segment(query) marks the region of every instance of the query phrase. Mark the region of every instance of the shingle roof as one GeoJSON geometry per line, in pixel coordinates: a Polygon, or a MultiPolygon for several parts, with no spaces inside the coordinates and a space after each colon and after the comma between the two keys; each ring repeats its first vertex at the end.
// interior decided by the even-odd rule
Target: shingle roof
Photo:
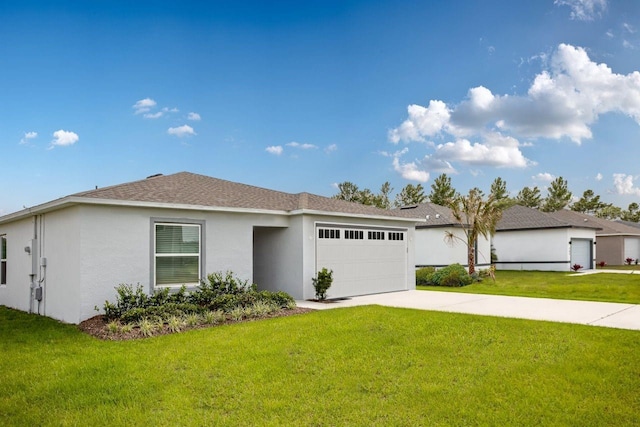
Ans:
{"type": "Polygon", "coordinates": [[[556,218],[548,213],[543,212],[530,208],[518,205],[515,205],[503,211],[502,219],[497,223],[496,231],[504,231],[538,229],[567,228],[587,228],[596,229],[600,227],[595,225],[582,223],[575,221],[572,223],[568,221],[556,218]]]}
{"type": "Polygon", "coordinates": [[[640,236],[640,230],[621,223],[600,218],[590,215],[565,209],[560,211],[549,213],[554,217],[558,219],[563,220],[572,224],[581,224],[601,228],[596,231],[596,235],[635,235],[640,236]]]}
{"type": "Polygon", "coordinates": [[[406,218],[394,210],[387,210],[307,193],[292,194],[229,181],[187,172],[154,176],[146,179],[78,193],[71,195],[78,198],[175,204],[210,207],[250,209],[284,211],[289,212],[303,209],[326,212],[406,218]]]}

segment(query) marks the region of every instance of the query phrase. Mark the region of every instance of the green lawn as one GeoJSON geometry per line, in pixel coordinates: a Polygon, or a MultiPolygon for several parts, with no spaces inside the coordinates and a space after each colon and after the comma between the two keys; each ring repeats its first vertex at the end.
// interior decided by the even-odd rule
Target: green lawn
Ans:
{"type": "Polygon", "coordinates": [[[640,272],[636,271],[625,273],[602,273],[583,275],[561,272],[521,271],[496,271],[496,282],[487,277],[481,282],[458,288],[426,286],[418,286],[418,289],[427,290],[503,295],[549,298],[631,303],[640,304],[640,272]]]}
{"type": "Polygon", "coordinates": [[[136,341],[101,341],[85,335],[74,326],[0,307],[0,425],[152,425],[163,426],[186,425],[318,425],[371,426],[530,425],[631,426],[640,424],[640,332],[587,326],[368,306],[312,312],[308,314],[222,326],[136,341]]]}

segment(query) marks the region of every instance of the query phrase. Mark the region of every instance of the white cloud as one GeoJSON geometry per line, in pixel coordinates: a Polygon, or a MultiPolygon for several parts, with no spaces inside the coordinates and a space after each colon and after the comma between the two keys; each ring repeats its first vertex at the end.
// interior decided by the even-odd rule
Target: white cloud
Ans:
{"type": "Polygon", "coordinates": [[[303,149],[314,149],[319,148],[315,145],[306,143],[300,143],[293,141],[291,142],[286,144],[286,146],[303,149]]]}
{"type": "Polygon", "coordinates": [[[75,144],[79,140],[79,136],[75,133],[71,131],[67,131],[60,129],[62,130],[55,131],[53,134],[54,139],[51,142],[50,148],[57,146],[67,146],[75,144]]]}
{"type": "Polygon", "coordinates": [[[335,151],[337,151],[338,147],[337,144],[332,144],[328,146],[324,149],[324,150],[326,154],[329,154],[335,151]]]}
{"type": "Polygon", "coordinates": [[[421,182],[427,182],[430,176],[428,172],[421,170],[419,170],[418,166],[415,162],[405,163],[401,164],[398,157],[395,157],[393,161],[393,166],[395,171],[399,173],[404,179],[421,182]]]}
{"type": "Polygon", "coordinates": [[[31,132],[26,132],[24,133],[24,137],[20,140],[20,144],[28,144],[29,141],[36,138],[38,135],[38,133],[33,131],[29,131],[31,132]]]}
{"type": "Polygon", "coordinates": [[[444,160],[461,162],[470,165],[481,165],[499,167],[524,168],[534,163],[524,157],[517,145],[509,146],[510,145],[473,143],[466,139],[460,139],[456,141],[438,145],[434,156],[439,159],[444,160]]]}
{"type": "Polygon", "coordinates": [[[146,98],[136,102],[132,107],[134,110],[134,114],[141,114],[149,112],[149,111],[157,105],[156,101],[150,98],[146,98]]]}
{"type": "Polygon", "coordinates": [[[152,119],[156,119],[162,116],[163,116],[164,113],[161,111],[154,113],[146,113],[142,116],[145,118],[152,119]]]}
{"type": "Polygon", "coordinates": [[[627,32],[632,34],[636,32],[636,30],[632,25],[627,23],[623,23],[622,25],[623,27],[627,32]]]}
{"type": "Polygon", "coordinates": [[[550,183],[557,178],[553,175],[545,172],[546,173],[539,173],[533,176],[532,177],[533,180],[542,182],[546,183],[550,183]]]}
{"type": "Polygon", "coordinates": [[[525,96],[496,95],[483,86],[470,89],[467,98],[455,107],[449,108],[441,101],[431,101],[428,108],[417,105],[409,105],[409,117],[397,128],[389,131],[389,139],[392,143],[416,141],[421,142],[427,137],[446,132],[457,137],[479,135],[485,132],[497,130],[514,138],[548,138],[555,139],[568,138],[577,143],[592,137],[591,126],[603,114],[614,112],[624,114],[631,117],[640,124],[640,72],[636,71],[627,75],[616,74],[605,64],[598,64],[590,60],[584,49],[561,43],[549,60],[550,68],[538,74],[525,96]]]}
{"type": "Polygon", "coordinates": [[[201,118],[200,114],[193,112],[189,112],[191,113],[188,113],[187,119],[193,121],[200,121],[201,119],[201,118]]]}
{"type": "Polygon", "coordinates": [[[570,17],[572,19],[584,21],[591,21],[600,16],[607,8],[607,0],[555,0],[554,4],[561,6],[569,6],[571,10],[570,17]]]}
{"type": "Polygon", "coordinates": [[[640,196],[640,187],[634,186],[634,176],[621,173],[614,173],[613,176],[615,189],[617,194],[624,195],[636,195],[640,196]]]}
{"type": "Polygon", "coordinates": [[[603,175],[600,173],[598,173],[595,178],[597,182],[598,181],[601,181],[603,179],[603,175]]]}
{"type": "Polygon", "coordinates": [[[194,130],[191,126],[185,125],[181,125],[183,126],[169,128],[167,131],[168,134],[171,135],[175,136],[179,138],[196,135],[196,134],[194,130]]]}
{"type": "Polygon", "coordinates": [[[449,123],[450,117],[450,112],[445,103],[438,100],[431,100],[428,107],[424,107],[419,105],[408,105],[408,118],[398,128],[390,130],[388,134],[389,140],[395,144],[399,142],[424,141],[426,136],[434,136],[441,132],[445,126],[449,123]]]}
{"type": "Polygon", "coordinates": [[[269,146],[264,150],[271,154],[278,155],[278,156],[281,155],[283,151],[283,147],[281,146],[269,146]]]}

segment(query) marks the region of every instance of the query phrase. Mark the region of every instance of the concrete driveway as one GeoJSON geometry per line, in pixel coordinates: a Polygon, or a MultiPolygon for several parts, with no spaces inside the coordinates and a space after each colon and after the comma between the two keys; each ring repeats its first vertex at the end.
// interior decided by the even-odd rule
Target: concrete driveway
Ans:
{"type": "Polygon", "coordinates": [[[325,303],[320,303],[309,301],[296,301],[298,306],[316,309],[327,309],[375,304],[385,306],[460,313],[572,323],[626,329],[640,330],[640,305],[620,303],[612,303],[534,298],[428,291],[411,290],[407,291],[362,296],[325,303]]]}

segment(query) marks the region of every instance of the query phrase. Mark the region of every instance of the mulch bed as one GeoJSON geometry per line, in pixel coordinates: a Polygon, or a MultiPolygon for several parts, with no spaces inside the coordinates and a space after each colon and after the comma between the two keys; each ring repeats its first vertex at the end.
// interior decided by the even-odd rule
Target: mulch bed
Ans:
{"type": "MultiPolygon", "coordinates": [[[[78,326],[81,331],[102,340],[119,340],[117,341],[145,338],[149,338],[140,332],[139,328],[135,327],[128,332],[121,332],[123,331],[113,332],[109,331],[107,327],[108,322],[104,315],[97,315],[80,323],[78,326]]],[[[180,332],[198,329],[208,328],[227,324],[243,322],[268,318],[282,317],[307,313],[315,310],[308,308],[297,307],[292,309],[286,309],[263,317],[246,319],[241,321],[227,320],[225,322],[213,325],[211,324],[203,324],[192,326],[185,325],[180,332]]],[[[155,329],[153,336],[157,336],[171,334],[176,332],[171,331],[166,324],[162,329],[155,329]]]]}

